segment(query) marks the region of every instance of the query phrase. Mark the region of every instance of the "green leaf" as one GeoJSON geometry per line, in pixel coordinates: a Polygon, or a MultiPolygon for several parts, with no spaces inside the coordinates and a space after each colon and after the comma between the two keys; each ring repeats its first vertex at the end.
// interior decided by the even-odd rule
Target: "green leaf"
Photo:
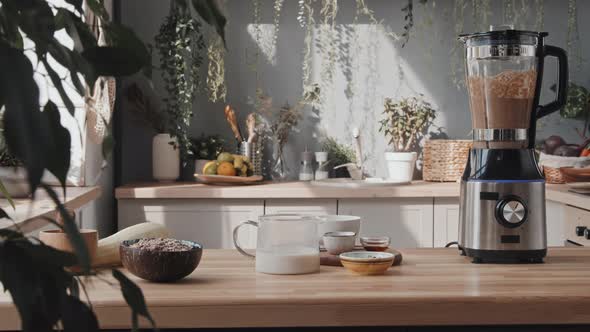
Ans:
{"type": "Polygon", "coordinates": [[[225,34],[225,27],[227,20],[223,14],[216,0],[192,0],[192,4],[195,11],[199,14],[202,19],[210,25],[214,27],[216,31],[223,40],[224,45],[226,45],[225,34]]]}
{"type": "Polygon", "coordinates": [[[50,140],[44,143],[46,146],[46,158],[47,164],[46,168],[59,180],[65,191],[66,179],[70,164],[70,160],[71,140],[69,131],[61,125],[59,111],[57,107],[52,101],[48,101],[44,108],[43,115],[45,118],[50,131],[50,140]]]}
{"type": "Polygon", "coordinates": [[[56,27],[52,10],[46,1],[35,1],[33,5],[29,6],[23,6],[20,11],[19,20],[19,26],[27,36],[29,38],[35,42],[35,47],[37,54],[41,55],[46,53],[48,43],[53,37],[56,27]]]}
{"type": "Polygon", "coordinates": [[[112,274],[115,279],[119,281],[124,299],[132,310],[132,323],[133,331],[138,331],[138,315],[142,316],[149,320],[153,328],[156,329],[156,325],[148,310],[143,294],[140,288],[117,269],[113,269],[112,274]]]}
{"type": "Polygon", "coordinates": [[[74,7],[78,13],[82,14],[84,13],[82,5],[83,4],[83,0],[65,0],[65,1],[73,6],[75,6],[74,7]]]}
{"type": "Polygon", "coordinates": [[[69,241],[74,249],[75,253],[78,258],[78,263],[84,272],[90,272],[90,258],[87,246],[84,240],[80,234],[77,226],[74,220],[63,204],[62,204],[54,190],[49,186],[45,184],[41,184],[43,188],[54,203],[63,220],[63,228],[67,235],[69,241]]]}
{"type": "Polygon", "coordinates": [[[62,80],[57,73],[49,64],[46,57],[42,57],[41,60],[54,86],[58,92],[63,103],[70,114],[75,115],[75,107],[73,103],[67,94],[62,84],[62,80]]]}
{"type": "Polygon", "coordinates": [[[61,311],[63,315],[61,320],[64,328],[64,332],[77,332],[81,331],[90,332],[99,331],[99,325],[96,316],[90,308],[78,298],[67,294],[61,301],[61,311]]]}
{"type": "Polygon", "coordinates": [[[39,184],[45,168],[44,149],[42,144],[47,138],[46,128],[43,124],[43,118],[39,110],[39,94],[37,85],[33,78],[33,68],[28,58],[21,51],[0,43],[0,68],[2,68],[2,75],[0,75],[0,90],[1,98],[5,104],[5,110],[3,118],[4,135],[9,149],[15,157],[22,161],[27,171],[28,180],[33,194],[39,184]]]}
{"type": "Polygon", "coordinates": [[[18,22],[15,20],[19,18],[16,13],[12,11],[10,11],[3,6],[0,10],[0,24],[4,39],[10,43],[12,47],[19,49],[23,49],[23,39],[21,34],[18,28],[18,22]]]}
{"type": "Polygon", "coordinates": [[[97,16],[104,22],[108,22],[110,20],[109,15],[105,8],[102,0],[87,0],[86,2],[91,11],[97,16]]]}
{"type": "Polygon", "coordinates": [[[75,15],[71,12],[60,7],[57,11],[55,18],[57,28],[65,28],[68,34],[74,42],[74,49],[81,52],[85,49],[97,46],[97,40],[87,23],[82,21],[81,18],[75,15]]]}
{"type": "MultiPolygon", "coordinates": [[[[0,181],[0,192],[9,203],[12,207],[14,209],[15,209],[15,205],[13,200],[10,194],[6,188],[1,180],[0,181]]],[[[9,217],[8,217],[9,219],[11,218],[9,217]]]]}

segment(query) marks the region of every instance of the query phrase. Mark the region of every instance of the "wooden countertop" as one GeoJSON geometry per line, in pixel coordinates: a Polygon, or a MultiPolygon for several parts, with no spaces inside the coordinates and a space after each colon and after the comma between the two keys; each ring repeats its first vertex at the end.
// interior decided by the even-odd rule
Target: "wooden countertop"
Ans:
{"type": "MultiPolygon", "coordinates": [[[[116,189],[115,193],[116,199],[173,199],[196,198],[208,198],[217,199],[222,198],[235,199],[302,198],[375,198],[448,197],[459,197],[459,183],[449,182],[443,183],[419,181],[415,181],[408,185],[351,189],[313,186],[309,183],[301,182],[265,183],[257,185],[241,186],[215,186],[193,183],[149,183],[126,185],[116,189]]],[[[587,209],[590,205],[590,196],[569,192],[566,185],[547,184],[546,199],[553,201],[587,209]]]]}
{"type": "Polygon", "coordinates": [[[410,185],[380,187],[360,188],[355,189],[314,186],[305,182],[266,182],[258,185],[236,186],[214,186],[194,183],[150,183],[127,185],[117,188],[115,192],[116,199],[139,198],[261,198],[355,198],[396,197],[459,197],[459,187],[457,183],[438,183],[419,181],[415,181],[410,185]]]}
{"type": "MultiPolygon", "coordinates": [[[[205,250],[201,264],[192,275],[180,282],[169,284],[156,284],[133,278],[143,290],[150,310],[160,328],[194,328],[340,326],[378,326],[528,324],[590,324],[590,248],[550,248],[545,264],[528,265],[472,264],[455,249],[403,249],[404,261],[401,266],[392,268],[383,276],[354,276],[341,267],[321,267],[321,273],[308,275],[276,276],[255,273],[253,261],[232,250],[205,250]]],[[[118,289],[98,280],[89,280],[89,294],[102,328],[129,328],[130,314],[118,289]]],[[[0,330],[17,330],[19,326],[15,310],[7,294],[1,293],[0,301],[0,330]]]]}
{"type": "MultiPolygon", "coordinates": [[[[0,219],[0,228],[9,227],[14,227],[14,224],[18,225],[24,233],[29,232],[37,229],[47,224],[41,217],[48,217],[55,218],[55,205],[51,199],[42,190],[38,190],[36,200],[27,199],[14,199],[15,208],[13,208],[6,199],[0,199],[0,206],[13,220],[0,219]]],[[[89,187],[66,187],[66,197],[64,198],[62,188],[55,188],[56,193],[58,193],[60,199],[68,209],[75,210],[96,199],[101,195],[101,188],[96,186],[89,187]]]]}

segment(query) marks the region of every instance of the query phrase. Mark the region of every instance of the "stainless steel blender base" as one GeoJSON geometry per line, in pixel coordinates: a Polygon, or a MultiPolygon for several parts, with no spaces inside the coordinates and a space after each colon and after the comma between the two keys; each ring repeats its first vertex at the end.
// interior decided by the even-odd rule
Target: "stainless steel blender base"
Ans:
{"type": "Polygon", "coordinates": [[[545,184],[543,180],[535,180],[489,181],[477,180],[473,181],[461,181],[461,200],[459,234],[459,246],[465,255],[474,258],[474,262],[541,262],[546,253],[545,194],[545,184]]]}

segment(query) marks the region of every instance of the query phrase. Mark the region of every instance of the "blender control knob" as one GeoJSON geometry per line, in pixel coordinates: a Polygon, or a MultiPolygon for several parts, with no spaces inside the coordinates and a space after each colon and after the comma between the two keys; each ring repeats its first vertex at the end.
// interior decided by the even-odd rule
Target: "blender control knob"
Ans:
{"type": "Polygon", "coordinates": [[[527,209],[523,201],[519,198],[515,196],[511,196],[503,199],[499,201],[496,207],[496,218],[500,224],[506,227],[510,228],[514,228],[519,226],[526,221],[528,213],[527,209]]]}
{"type": "Polygon", "coordinates": [[[575,230],[576,236],[584,236],[585,232],[587,228],[586,226],[576,226],[575,230]]]}

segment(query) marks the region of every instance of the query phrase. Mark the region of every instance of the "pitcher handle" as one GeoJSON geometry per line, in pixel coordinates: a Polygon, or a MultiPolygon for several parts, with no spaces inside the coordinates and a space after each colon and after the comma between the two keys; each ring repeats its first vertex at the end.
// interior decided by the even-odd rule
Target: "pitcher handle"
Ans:
{"type": "Polygon", "coordinates": [[[234,228],[233,233],[233,241],[236,248],[241,254],[245,256],[254,258],[256,256],[253,254],[251,254],[247,252],[239,245],[238,236],[238,232],[241,227],[247,225],[251,225],[257,227],[258,227],[258,223],[254,221],[249,220],[245,222],[242,222],[241,224],[234,228]]]}

